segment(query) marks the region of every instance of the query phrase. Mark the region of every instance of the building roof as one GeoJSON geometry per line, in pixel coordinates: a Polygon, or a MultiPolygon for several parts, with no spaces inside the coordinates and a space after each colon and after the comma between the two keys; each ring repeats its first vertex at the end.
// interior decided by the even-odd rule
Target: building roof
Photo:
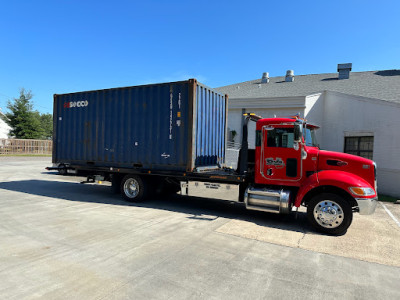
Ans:
{"type": "Polygon", "coordinates": [[[324,91],[332,91],[365,97],[400,103],[400,70],[383,70],[381,71],[351,72],[349,79],[338,80],[338,73],[313,74],[307,75],[295,75],[294,82],[285,82],[285,76],[275,77],[271,77],[269,83],[261,83],[261,78],[244,82],[216,88],[217,91],[229,95],[229,99],[267,98],[286,97],[305,96],[324,91]]]}

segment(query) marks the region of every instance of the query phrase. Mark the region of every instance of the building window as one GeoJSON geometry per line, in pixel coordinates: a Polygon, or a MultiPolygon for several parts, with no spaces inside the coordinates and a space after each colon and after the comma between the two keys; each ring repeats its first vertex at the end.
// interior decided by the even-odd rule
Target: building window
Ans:
{"type": "Polygon", "coordinates": [[[350,154],[356,155],[369,159],[373,160],[373,143],[374,137],[372,136],[362,136],[360,137],[345,137],[345,147],[344,152],[350,154]]]}

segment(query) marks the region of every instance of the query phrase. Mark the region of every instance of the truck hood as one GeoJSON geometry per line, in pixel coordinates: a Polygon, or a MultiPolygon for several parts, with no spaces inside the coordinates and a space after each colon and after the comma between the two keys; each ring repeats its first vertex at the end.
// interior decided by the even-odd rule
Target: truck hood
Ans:
{"type": "Polygon", "coordinates": [[[351,173],[356,175],[362,178],[368,182],[374,188],[375,177],[374,162],[371,160],[359,156],[343,153],[330,151],[320,150],[318,156],[318,165],[317,167],[318,171],[327,170],[338,170],[351,173]]]}

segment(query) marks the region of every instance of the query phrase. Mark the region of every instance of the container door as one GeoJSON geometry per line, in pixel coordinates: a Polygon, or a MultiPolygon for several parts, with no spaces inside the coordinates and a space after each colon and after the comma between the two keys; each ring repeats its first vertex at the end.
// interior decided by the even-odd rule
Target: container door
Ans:
{"type": "Polygon", "coordinates": [[[225,161],[226,122],[226,97],[202,85],[198,84],[196,88],[195,119],[195,136],[196,142],[194,151],[195,161],[195,167],[224,165],[225,161]]]}

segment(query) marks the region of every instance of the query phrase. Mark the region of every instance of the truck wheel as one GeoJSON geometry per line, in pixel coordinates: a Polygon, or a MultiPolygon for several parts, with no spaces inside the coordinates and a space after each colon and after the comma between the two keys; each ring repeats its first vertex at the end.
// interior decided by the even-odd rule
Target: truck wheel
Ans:
{"type": "Polygon", "coordinates": [[[312,198],[309,202],[307,208],[307,217],[312,226],[317,229],[317,231],[334,235],[341,235],[345,233],[352,222],[352,216],[353,218],[352,209],[350,203],[340,196],[336,194],[328,193],[323,193],[312,198]]]}
{"type": "Polygon", "coordinates": [[[66,175],[67,173],[67,169],[65,165],[64,164],[60,164],[58,167],[58,173],[61,175],[66,175]]]}
{"type": "Polygon", "coordinates": [[[121,184],[121,192],[125,200],[129,201],[130,202],[139,202],[144,200],[146,196],[147,192],[147,188],[145,183],[141,177],[133,175],[127,175],[122,179],[121,184]]]}

